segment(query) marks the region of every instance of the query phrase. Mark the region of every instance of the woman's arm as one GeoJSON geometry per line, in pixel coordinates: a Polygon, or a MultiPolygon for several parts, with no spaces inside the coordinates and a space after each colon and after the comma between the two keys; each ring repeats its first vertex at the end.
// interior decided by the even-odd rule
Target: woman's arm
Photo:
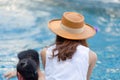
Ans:
{"type": "Polygon", "coordinates": [[[42,63],[44,67],[45,70],[46,58],[46,48],[45,48],[41,51],[40,56],[41,54],[42,63]]]}
{"type": "Polygon", "coordinates": [[[38,73],[39,77],[38,80],[45,80],[45,76],[44,72],[42,72],[39,68],[38,73]]]}
{"type": "Polygon", "coordinates": [[[91,51],[89,53],[89,66],[87,76],[87,80],[89,80],[93,69],[95,65],[97,60],[97,56],[95,52],[91,51]]]}

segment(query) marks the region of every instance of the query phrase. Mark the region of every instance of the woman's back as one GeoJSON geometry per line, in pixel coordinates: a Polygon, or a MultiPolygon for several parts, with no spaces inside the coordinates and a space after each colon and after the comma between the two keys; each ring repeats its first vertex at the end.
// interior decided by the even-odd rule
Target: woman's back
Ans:
{"type": "MultiPolygon", "coordinates": [[[[72,58],[73,59],[68,59],[64,61],[58,61],[58,58],[57,57],[51,58],[52,56],[52,52],[55,47],[55,45],[50,47],[46,50],[46,63],[45,67],[46,66],[45,68],[46,80],[75,80],[73,79],[78,80],[86,80],[88,70],[89,64],[89,48],[86,47],[81,45],[77,46],[76,52],[75,53],[72,58]]],[[[54,53],[57,54],[57,51],[54,53]]]]}

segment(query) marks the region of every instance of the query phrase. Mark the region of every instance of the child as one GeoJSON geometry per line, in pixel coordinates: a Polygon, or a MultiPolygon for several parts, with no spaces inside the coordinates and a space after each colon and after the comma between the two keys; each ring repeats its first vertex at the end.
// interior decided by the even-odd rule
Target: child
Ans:
{"type": "MultiPolygon", "coordinates": [[[[41,80],[44,80],[44,75],[41,71],[39,67],[39,56],[38,52],[37,52],[34,50],[29,49],[31,50],[26,50],[19,53],[18,56],[19,61],[21,61],[21,60],[30,58],[36,62],[37,66],[37,70],[39,79],[41,78],[41,80]]],[[[16,71],[13,71],[6,73],[4,76],[9,79],[9,78],[13,77],[17,75],[16,71]]]]}
{"type": "Polygon", "coordinates": [[[33,60],[29,58],[25,58],[27,59],[23,59],[18,62],[17,67],[17,76],[18,80],[38,80],[38,75],[37,68],[38,70],[36,62],[33,60]]]}

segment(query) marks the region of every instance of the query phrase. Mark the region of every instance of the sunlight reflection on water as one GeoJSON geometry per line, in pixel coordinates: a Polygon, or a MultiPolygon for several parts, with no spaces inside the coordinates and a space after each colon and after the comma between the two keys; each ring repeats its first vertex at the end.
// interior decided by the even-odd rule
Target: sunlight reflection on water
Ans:
{"type": "MultiPolygon", "coordinates": [[[[44,47],[53,43],[55,35],[48,30],[47,25],[48,21],[54,18],[59,18],[61,17],[63,12],[66,11],[76,11],[83,14],[85,16],[85,20],[86,22],[91,24],[94,26],[98,26],[99,30],[95,37],[89,40],[91,48],[97,53],[98,57],[97,65],[96,66],[92,76],[91,80],[117,80],[119,76],[118,73],[120,73],[119,63],[120,61],[119,57],[120,57],[119,51],[120,45],[119,41],[120,39],[120,14],[119,16],[120,11],[119,0],[111,0],[113,1],[105,0],[87,0],[87,2],[80,0],[73,0],[69,1],[69,0],[64,1],[60,0],[0,0],[0,75],[1,75],[6,71],[10,70],[14,70],[17,62],[18,61],[16,57],[18,52],[22,50],[29,49],[31,48],[36,50],[39,51],[44,47]]],[[[3,80],[3,77],[0,76],[0,80],[3,80]]]]}

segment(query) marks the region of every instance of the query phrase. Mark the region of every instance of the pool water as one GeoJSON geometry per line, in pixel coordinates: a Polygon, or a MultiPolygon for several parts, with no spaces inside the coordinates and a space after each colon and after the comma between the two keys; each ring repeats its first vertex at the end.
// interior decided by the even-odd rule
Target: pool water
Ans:
{"type": "MultiPolygon", "coordinates": [[[[120,78],[120,41],[120,1],[118,0],[89,0],[84,1],[82,0],[30,0],[0,0],[0,80],[6,80],[3,76],[4,73],[8,71],[15,70],[15,67],[18,60],[17,59],[17,53],[20,51],[28,49],[36,49],[39,53],[41,49],[53,43],[55,36],[53,33],[48,30],[47,25],[48,21],[55,18],[61,18],[63,12],[68,11],[75,11],[80,13],[84,15],[86,23],[88,23],[96,27],[99,29],[96,35],[92,38],[88,40],[90,48],[96,52],[98,56],[98,60],[94,70],[91,77],[91,80],[119,80],[120,78]]],[[[11,80],[17,80],[16,78],[12,78],[11,80]]],[[[42,64],[40,68],[42,69],[42,64]]]]}

